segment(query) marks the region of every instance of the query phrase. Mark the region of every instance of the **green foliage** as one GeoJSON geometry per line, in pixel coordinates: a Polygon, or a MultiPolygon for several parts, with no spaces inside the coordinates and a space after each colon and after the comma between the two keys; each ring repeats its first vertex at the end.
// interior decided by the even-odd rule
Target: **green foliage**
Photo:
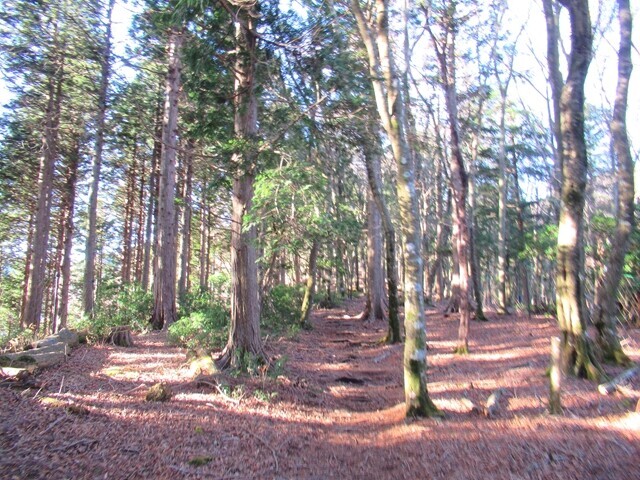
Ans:
{"type": "Polygon", "coordinates": [[[137,284],[122,285],[112,283],[103,285],[98,289],[96,297],[96,308],[93,318],[83,318],[74,327],[81,329],[86,329],[92,334],[99,338],[105,338],[110,332],[112,328],[119,326],[128,326],[135,331],[144,331],[148,328],[153,306],[153,297],[151,293],[143,291],[137,284]]]}
{"type": "Polygon", "coordinates": [[[299,325],[300,310],[304,294],[304,288],[301,286],[295,286],[277,285],[264,295],[262,301],[262,316],[261,320],[264,329],[269,332],[279,334],[288,332],[295,333],[299,325]]]}
{"type": "Polygon", "coordinates": [[[554,259],[556,254],[558,229],[558,226],[549,224],[544,226],[541,228],[535,228],[531,231],[525,232],[525,242],[524,249],[521,253],[521,258],[535,258],[540,256],[549,259],[554,259]]]}
{"type": "Polygon", "coordinates": [[[180,345],[195,353],[202,352],[210,352],[214,350],[222,348],[226,340],[227,331],[229,316],[229,312],[221,304],[208,302],[206,305],[201,305],[201,309],[192,311],[187,315],[183,316],[176,322],[169,326],[168,333],[169,341],[175,344],[180,345]]]}

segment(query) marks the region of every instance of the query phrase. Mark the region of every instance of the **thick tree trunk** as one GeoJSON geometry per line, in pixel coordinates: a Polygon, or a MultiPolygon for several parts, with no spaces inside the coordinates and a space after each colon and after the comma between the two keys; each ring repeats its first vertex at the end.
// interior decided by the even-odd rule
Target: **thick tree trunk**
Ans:
{"type": "Polygon", "coordinates": [[[628,249],[630,237],[634,227],[634,163],[631,155],[626,123],[628,88],[632,69],[631,54],[631,43],[632,21],[629,0],[618,0],[618,13],[620,29],[620,45],[618,55],[618,80],[612,120],[610,125],[617,163],[618,202],[616,231],[612,242],[611,251],[606,270],[596,290],[595,307],[593,320],[598,332],[597,341],[605,359],[620,364],[630,363],[629,357],[623,352],[616,328],[618,288],[622,276],[625,256],[628,249]]]}
{"type": "Polygon", "coordinates": [[[176,161],[178,108],[181,77],[181,62],[180,57],[183,38],[183,32],[178,30],[170,31],[168,53],[169,57],[165,96],[165,104],[163,126],[158,209],[158,257],[157,274],[154,279],[154,308],[152,320],[152,324],[155,329],[161,329],[167,327],[176,320],[176,251],[177,247],[175,217],[176,161]]]}
{"type": "Polygon", "coordinates": [[[101,80],[98,95],[98,109],[96,121],[96,138],[92,169],[92,173],[89,196],[88,214],[89,224],[85,249],[85,269],[84,274],[83,297],[84,315],[93,316],[95,298],[96,282],[95,264],[96,260],[97,236],[97,213],[98,195],[104,140],[107,105],[107,99],[111,69],[111,38],[112,16],[115,0],[109,0],[107,11],[105,40],[101,57],[101,80]]]}
{"type": "Polygon", "coordinates": [[[391,144],[398,171],[396,179],[404,247],[405,344],[403,364],[406,416],[429,416],[437,414],[437,409],[429,397],[427,390],[426,359],[426,325],[424,307],[422,244],[419,224],[418,205],[415,184],[415,174],[407,139],[407,126],[404,102],[393,62],[392,52],[389,42],[387,0],[376,0],[376,25],[369,25],[362,11],[358,0],[351,0],[351,10],[356,18],[361,37],[367,49],[371,79],[379,115],[391,144]]]}
{"type": "Polygon", "coordinates": [[[571,26],[571,51],[568,77],[562,92],[561,103],[561,112],[562,142],[564,163],[557,251],[556,294],[558,324],[562,333],[562,341],[563,363],[566,369],[581,377],[598,378],[599,374],[586,332],[586,316],[584,300],[584,264],[583,223],[584,197],[587,178],[587,153],[584,134],[584,84],[591,58],[592,35],[588,4],[587,0],[560,0],[569,10],[571,26]]]}
{"type": "MultiPolygon", "coordinates": [[[[232,204],[231,247],[231,280],[232,284],[231,303],[231,320],[227,344],[217,363],[220,368],[225,368],[230,366],[244,368],[249,357],[256,357],[262,361],[266,360],[260,333],[260,307],[255,242],[257,234],[255,227],[244,229],[244,216],[249,213],[252,204],[255,163],[253,146],[249,145],[244,152],[235,154],[233,159],[237,169],[233,183],[232,204]]],[[[256,59],[256,41],[255,22],[257,3],[238,8],[235,36],[237,54],[235,65],[235,105],[234,128],[237,138],[251,143],[257,133],[257,101],[255,89],[256,59]]]]}

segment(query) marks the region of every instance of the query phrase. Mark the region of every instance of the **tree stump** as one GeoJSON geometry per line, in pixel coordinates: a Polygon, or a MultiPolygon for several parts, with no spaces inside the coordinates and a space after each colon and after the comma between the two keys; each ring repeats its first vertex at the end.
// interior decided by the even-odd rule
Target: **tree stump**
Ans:
{"type": "Polygon", "coordinates": [[[120,326],[113,328],[109,336],[109,342],[117,346],[126,347],[133,347],[134,343],[132,337],[130,328],[127,326],[120,326]]]}

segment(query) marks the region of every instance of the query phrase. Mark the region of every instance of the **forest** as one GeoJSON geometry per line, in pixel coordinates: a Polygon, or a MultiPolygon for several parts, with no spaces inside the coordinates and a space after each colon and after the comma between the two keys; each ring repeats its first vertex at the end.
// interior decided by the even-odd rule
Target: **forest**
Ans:
{"type": "Polygon", "coordinates": [[[0,468],[12,478],[505,478],[632,478],[640,473],[640,235],[637,227],[640,96],[633,70],[640,40],[631,23],[639,8],[628,0],[146,0],[7,0],[0,5],[0,468]]]}

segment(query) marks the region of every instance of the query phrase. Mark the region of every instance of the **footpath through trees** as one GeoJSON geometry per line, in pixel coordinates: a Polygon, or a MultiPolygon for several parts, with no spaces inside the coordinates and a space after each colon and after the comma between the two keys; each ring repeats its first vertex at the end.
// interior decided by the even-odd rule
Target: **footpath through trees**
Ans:
{"type": "MultiPolygon", "coordinates": [[[[471,355],[455,355],[457,320],[428,310],[429,391],[445,418],[405,421],[402,379],[402,346],[381,343],[388,327],[384,322],[366,323],[358,320],[364,300],[355,300],[338,309],[313,311],[313,331],[302,331],[292,338],[267,338],[264,348],[273,361],[270,374],[259,369],[253,377],[226,376],[213,384],[195,383],[183,350],[167,345],[164,332],[137,336],[133,348],[104,345],[78,347],[67,362],[41,372],[29,390],[4,388],[8,381],[0,378],[0,470],[2,478],[222,478],[448,478],[591,478],[626,479],[640,475],[640,413],[634,412],[640,391],[638,375],[619,392],[606,396],[599,393],[595,384],[567,377],[563,384],[563,416],[547,415],[549,337],[558,330],[554,322],[542,316],[495,316],[472,337],[471,355]],[[152,402],[144,400],[150,387],[162,381],[170,393],[166,402],[152,402]]],[[[636,362],[640,359],[640,330],[625,332],[625,349],[636,362]]],[[[615,367],[608,372],[613,376],[623,370],[615,367]]]]}

